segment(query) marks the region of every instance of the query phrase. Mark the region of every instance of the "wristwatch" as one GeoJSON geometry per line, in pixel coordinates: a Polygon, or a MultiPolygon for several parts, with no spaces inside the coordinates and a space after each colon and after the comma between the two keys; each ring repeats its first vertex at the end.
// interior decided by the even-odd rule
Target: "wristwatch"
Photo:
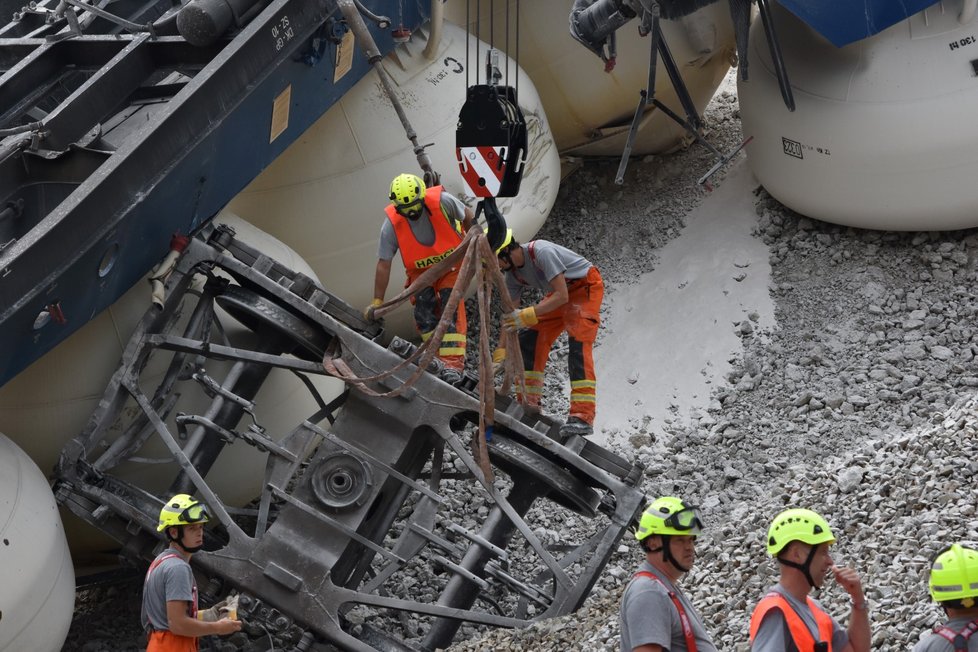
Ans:
{"type": "Polygon", "coordinates": [[[853,601],[851,606],[853,610],[868,611],[869,603],[868,599],[864,598],[861,602],[857,602],[853,601]]]}

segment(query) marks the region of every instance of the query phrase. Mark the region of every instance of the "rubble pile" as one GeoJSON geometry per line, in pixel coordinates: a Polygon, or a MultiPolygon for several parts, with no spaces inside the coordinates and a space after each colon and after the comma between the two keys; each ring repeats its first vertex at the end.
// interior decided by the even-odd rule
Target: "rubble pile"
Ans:
{"type": "MultiPolygon", "coordinates": [[[[896,233],[862,231],[816,222],[792,213],[762,192],[758,194],[756,236],[769,245],[776,327],[764,330],[750,318],[731,326],[743,342],[733,368],[701,411],[675,416],[652,429],[650,415],[632,414],[630,431],[610,445],[646,466],[645,492],[650,495],[676,494],[701,507],[708,527],[697,546],[697,565],[683,583],[721,650],[747,651],[747,624],[752,605],[776,579],[776,565],[764,554],[763,537],[771,517],[789,505],[815,508],[830,521],[840,542],[834,548],[835,563],[860,571],[870,603],[874,651],[907,650],[940,616],[926,593],[927,567],[935,551],[954,540],[978,540],[978,359],[976,264],[978,232],[896,233]]],[[[613,185],[617,162],[587,162],[565,181],[552,215],[540,237],[565,244],[595,262],[603,273],[609,294],[656,266],[655,251],[681,232],[684,217],[704,195],[694,180],[713,163],[706,150],[695,146],[675,155],[647,157],[630,165],[624,187],[613,185]]],[[[583,609],[572,615],[518,631],[498,630],[454,645],[453,652],[524,650],[618,650],[618,600],[641,556],[634,541],[622,541],[583,609]]],[[[132,610],[116,604],[139,602],[138,584],[114,592],[95,609],[92,600],[81,601],[66,650],[139,650],[143,640],[108,623],[132,610]]],[[[731,149],[741,138],[736,98],[728,82],[705,114],[711,140],[721,149],[731,149]]],[[[558,346],[551,355],[555,374],[547,380],[548,412],[559,415],[567,408],[560,373],[566,366],[566,349],[558,346]]],[[[848,614],[848,595],[830,580],[819,597],[835,616],[848,614]]],[[[202,649],[268,650],[267,637],[245,639],[207,641],[202,649]]],[[[654,336],[637,324],[634,332],[602,333],[598,343],[654,336]]],[[[576,538],[565,520],[557,520],[545,538],[556,542],[576,538]]]]}

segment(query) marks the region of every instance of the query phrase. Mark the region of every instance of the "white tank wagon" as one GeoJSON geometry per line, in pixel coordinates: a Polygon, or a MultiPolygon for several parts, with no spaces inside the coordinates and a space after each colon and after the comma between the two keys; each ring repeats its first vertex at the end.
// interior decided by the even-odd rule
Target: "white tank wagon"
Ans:
{"type": "Polygon", "coordinates": [[[75,578],[72,562],[56,504],[45,476],[31,459],[10,439],[0,433],[0,565],[3,569],[3,588],[0,592],[0,652],[17,652],[28,650],[39,652],[56,652],[61,649],[70,627],[75,593],[75,578]]]}
{"type": "MultiPolygon", "coordinates": [[[[369,73],[229,205],[234,212],[294,248],[324,282],[352,305],[365,306],[372,298],[379,233],[391,179],[403,172],[421,173],[412,148],[374,72],[369,73]]],[[[425,149],[446,190],[474,205],[474,198],[468,196],[455,157],[455,133],[460,110],[466,98],[466,34],[460,27],[445,23],[431,57],[426,56],[427,34],[416,34],[381,63],[393,81],[399,99],[421,143],[433,143],[425,149]]],[[[496,203],[519,238],[530,239],[542,225],[556,199],[560,178],[559,158],[541,101],[530,78],[520,71],[518,102],[527,122],[528,153],[520,191],[517,197],[499,199],[496,203]]],[[[412,331],[409,305],[386,317],[387,328],[404,334],[412,331]]],[[[388,296],[404,284],[403,266],[393,264],[388,296]]],[[[470,39],[471,65],[475,65],[475,39],[470,39]]],[[[475,82],[475,72],[469,71],[471,84],[475,82]]],[[[507,65],[503,56],[500,67],[507,65]]]]}
{"type": "Polygon", "coordinates": [[[746,149],[751,170],[771,195],[793,210],[813,218],[856,227],[895,230],[950,230],[978,226],[978,121],[974,120],[978,99],[978,47],[974,0],[950,0],[936,4],[877,34],[838,48],[777,3],[770,3],[797,109],[791,113],[783,102],[760,21],[756,19],[751,29],[748,82],[740,82],[738,91],[744,134],[754,139],[746,149]]]}

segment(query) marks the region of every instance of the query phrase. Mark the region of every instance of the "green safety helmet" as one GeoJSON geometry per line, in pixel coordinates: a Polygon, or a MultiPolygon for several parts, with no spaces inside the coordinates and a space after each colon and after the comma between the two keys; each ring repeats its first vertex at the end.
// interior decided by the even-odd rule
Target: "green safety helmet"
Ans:
{"type": "Polygon", "coordinates": [[[199,523],[205,523],[209,521],[209,514],[205,505],[187,494],[177,494],[168,500],[164,505],[160,513],[157,531],[161,532],[170,527],[181,526],[199,523]]]}
{"type": "Polygon", "coordinates": [[[505,237],[502,243],[497,247],[495,252],[497,256],[507,249],[513,241],[513,232],[511,228],[507,228],[506,232],[505,237]]]}
{"type": "Polygon", "coordinates": [[[406,173],[396,176],[391,183],[389,197],[396,207],[400,209],[409,208],[418,206],[420,211],[420,206],[423,201],[426,190],[426,187],[422,179],[415,175],[406,173]]]}
{"type": "MultiPolygon", "coordinates": [[[[513,232],[511,228],[507,228],[504,239],[500,245],[496,247],[495,252],[497,256],[501,255],[508,246],[514,241],[513,232]]],[[[485,227],[484,230],[487,236],[489,232],[488,227],[485,227]]]]}
{"type": "Polygon", "coordinates": [[[652,535],[682,535],[697,536],[701,533],[703,525],[696,508],[685,504],[681,499],[676,497],[667,496],[658,498],[649,505],[642,515],[634,537],[640,541],[652,535]]]}
{"type": "Polygon", "coordinates": [[[777,515],[769,527],[767,542],[767,552],[772,556],[777,556],[791,541],[800,541],[813,546],[823,543],[831,543],[836,541],[827,521],[813,510],[795,508],[784,511],[777,515]]]}
{"type": "Polygon", "coordinates": [[[930,596],[937,602],[960,601],[963,608],[970,608],[978,604],[978,551],[955,543],[938,554],[932,566],[929,579],[930,596]]]}

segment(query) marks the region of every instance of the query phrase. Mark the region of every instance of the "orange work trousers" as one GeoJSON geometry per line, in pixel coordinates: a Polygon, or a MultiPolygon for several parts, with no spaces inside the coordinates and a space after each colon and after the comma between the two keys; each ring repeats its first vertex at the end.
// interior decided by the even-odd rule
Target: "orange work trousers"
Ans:
{"type": "Polygon", "coordinates": [[[169,631],[164,630],[162,631],[154,631],[149,634],[146,652],[198,652],[198,641],[197,637],[190,637],[174,634],[169,631]]]}
{"type": "Polygon", "coordinates": [[[571,384],[569,416],[579,418],[586,423],[593,425],[596,408],[596,383],[593,362],[593,347],[600,323],[600,309],[603,298],[603,281],[598,269],[592,266],[585,277],[567,282],[568,290],[568,302],[556,310],[540,316],[538,324],[520,331],[519,338],[525,368],[526,396],[522,398],[527,405],[538,408],[543,394],[545,368],[552,345],[562,332],[567,331],[569,340],[568,369],[571,384]]]}
{"type": "MultiPolygon", "coordinates": [[[[444,307],[448,301],[458,274],[453,271],[439,279],[434,285],[423,289],[413,297],[415,323],[423,341],[427,341],[432,335],[443,313],[444,307]]],[[[437,354],[447,368],[455,369],[461,372],[464,368],[466,344],[467,322],[464,299],[458,305],[455,316],[444,335],[437,354]]]]}

